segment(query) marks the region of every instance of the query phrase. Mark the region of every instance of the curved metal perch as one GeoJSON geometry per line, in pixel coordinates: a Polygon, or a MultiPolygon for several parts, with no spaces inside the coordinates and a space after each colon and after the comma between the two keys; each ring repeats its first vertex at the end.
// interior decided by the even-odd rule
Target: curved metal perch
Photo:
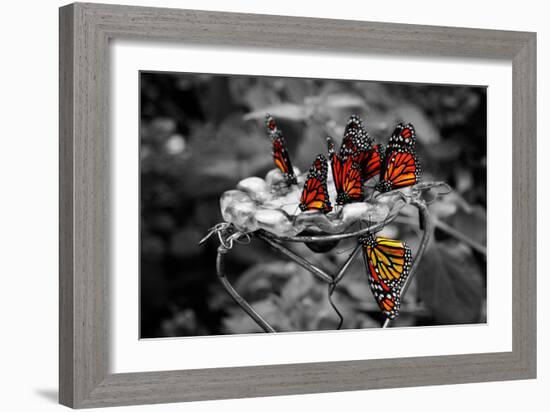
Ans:
{"type": "MultiPolygon", "coordinates": [[[[353,260],[362,251],[359,243],[350,254],[342,266],[335,275],[331,275],[309,262],[281,243],[282,241],[297,242],[321,242],[356,237],[369,232],[377,232],[390,222],[396,218],[397,214],[383,221],[357,231],[343,234],[334,235],[279,237],[263,230],[259,230],[251,234],[268,244],[272,249],[276,250],[310,272],[319,280],[328,285],[328,298],[339,319],[338,329],[343,325],[343,317],[332,300],[332,295],[338,283],[343,279],[353,260]]],[[[234,240],[238,242],[240,237],[250,235],[234,231],[231,225],[225,225],[216,230],[221,243],[218,248],[217,259],[217,274],[220,281],[233,300],[267,333],[275,333],[275,329],[252,308],[245,299],[241,297],[231,284],[226,276],[225,255],[231,248],[234,240]]],[[[422,239],[408,277],[402,286],[401,297],[405,295],[427,246],[429,242],[432,230],[432,225],[430,221],[426,204],[421,200],[409,198],[409,202],[419,210],[419,226],[423,233],[422,239]]],[[[389,326],[391,320],[387,319],[381,327],[385,328],[389,326]]],[[[203,241],[211,235],[210,233],[203,241]]]]}
{"type": "MultiPolygon", "coordinates": [[[[403,285],[401,291],[401,299],[403,299],[414,276],[420,261],[429,243],[432,231],[432,224],[429,216],[427,207],[424,202],[421,202],[417,200],[414,200],[410,202],[419,210],[419,226],[423,233],[420,245],[418,249],[408,276],[403,285]]],[[[389,327],[391,320],[387,318],[382,327],[385,328],[389,327]]]]}
{"type": "Polygon", "coordinates": [[[344,321],[344,317],[335,304],[332,299],[332,296],[334,292],[336,287],[336,283],[330,283],[328,287],[328,299],[329,303],[337,315],[339,319],[339,324],[338,322],[337,330],[340,330],[342,326],[344,321]]]}
{"type": "Polygon", "coordinates": [[[217,251],[217,255],[216,266],[218,278],[228,293],[239,306],[267,333],[275,333],[276,331],[247,303],[245,299],[241,297],[228,280],[226,275],[225,262],[224,258],[229,249],[220,244],[217,251]]]}

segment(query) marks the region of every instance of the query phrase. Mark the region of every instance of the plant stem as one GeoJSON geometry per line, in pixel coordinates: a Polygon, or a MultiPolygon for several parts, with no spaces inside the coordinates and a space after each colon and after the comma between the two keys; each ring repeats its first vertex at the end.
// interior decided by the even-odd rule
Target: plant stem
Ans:
{"type": "MultiPolygon", "coordinates": [[[[423,234],[420,245],[417,252],[408,276],[401,289],[401,299],[402,301],[419,265],[421,259],[429,243],[433,229],[431,220],[428,213],[428,209],[424,202],[416,200],[410,201],[419,211],[419,227],[423,230],[423,234]]],[[[389,327],[391,321],[388,317],[382,326],[383,329],[389,327]]]]}
{"type": "Polygon", "coordinates": [[[441,230],[461,241],[465,243],[473,249],[477,251],[486,256],[487,255],[487,251],[486,247],[475,241],[446,223],[436,218],[434,222],[436,227],[441,230]]]}

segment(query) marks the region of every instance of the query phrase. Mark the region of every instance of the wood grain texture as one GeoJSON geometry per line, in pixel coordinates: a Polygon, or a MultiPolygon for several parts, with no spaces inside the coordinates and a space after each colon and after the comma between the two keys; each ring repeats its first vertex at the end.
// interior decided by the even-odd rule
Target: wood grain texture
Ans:
{"type": "Polygon", "coordinates": [[[512,62],[513,78],[513,140],[514,144],[513,159],[513,276],[513,351],[519,354],[521,366],[531,371],[532,375],[536,376],[536,182],[536,37],[532,36],[517,53],[512,62]]]}
{"type": "Polygon", "coordinates": [[[60,22],[66,24],[61,29],[61,34],[70,33],[69,45],[62,44],[62,61],[61,90],[70,100],[61,99],[61,164],[63,184],[61,190],[62,204],[70,205],[70,209],[64,209],[60,218],[61,236],[69,238],[62,240],[60,273],[62,286],[60,308],[63,317],[60,330],[61,374],[68,373],[72,382],[64,382],[66,387],[60,387],[60,400],[65,404],[77,406],[87,399],[94,388],[103,381],[107,373],[108,362],[107,317],[108,278],[106,269],[109,265],[108,242],[108,160],[109,150],[107,138],[108,101],[107,38],[97,30],[96,22],[86,17],[86,9],[77,5],[60,9],[60,22]],[[70,266],[65,265],[65,259],[70,262],[70,266]]]}
{"type": "Polygon", "coordinates": [[[73,339],[74,335],[73,320],[74,311],[73,302],[73,257],[72,252],[74,244],[73,209],[73,117],[74,108],[73,91],[73,54],[74,20],[68,8],[64,13],[60,13],[59,59],[60,63],[59,94],[59,124],[60,132],[59,155],[59,263],[60,267],[59,278],[59,402],[67,405],[74,404],[73,393],[73,386],[75,365],[73,365],[74,353],[73,339]]]}
{"type": "Polygon", "coordinates": [[[76,408],[276,395],[532,378],[536,375],[536,273],[535,146],[536,129],[536,41],[534,33],[273,16],[76,3],[60,9],[60,403],[76,408]],[[109,43],[110,39],[135,39],[203,44],[326,51],[333,53],[372,53],[417,55],[430,57],[483,58],[505,59],[513,63],[513,136],[514,142],[513,177],[513,351],[501,353],[317,363],[123,374],[109,374],[108,315],[109,277],[109,156],[108,115],[109,43]]]}

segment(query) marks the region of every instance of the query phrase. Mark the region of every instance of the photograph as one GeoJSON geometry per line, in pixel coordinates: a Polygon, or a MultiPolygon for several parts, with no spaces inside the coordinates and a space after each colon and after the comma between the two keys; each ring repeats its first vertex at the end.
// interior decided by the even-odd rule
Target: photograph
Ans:
{"type": "Polygon", "coordinates": [[[2,410],[9,412],[60,412],[71,410],[127,412],[328,412],[387,407],[406,412],[543,411],[550,397],[550,357],[543,353],[550,343],[550,306],[545,301],[546,244],[550,245],[550,217],[543,211],[550,202],[550,188],[543,174],[550,142],[545,136],[545,114],[550,110],[550,27],[543,2],[473,2],[438,6],[432,1],[359,2],[239,1],[74,1],[4,2],[2,86],[3,121],[2,284],[2,410]]]}
{"type": "Polygon", "coordinates": [[[139,229],[140,339],[243,334],[331,331],[389,327],[426,327],[487,323],[487,86],[216,74],[139,71],[139,229]]]}

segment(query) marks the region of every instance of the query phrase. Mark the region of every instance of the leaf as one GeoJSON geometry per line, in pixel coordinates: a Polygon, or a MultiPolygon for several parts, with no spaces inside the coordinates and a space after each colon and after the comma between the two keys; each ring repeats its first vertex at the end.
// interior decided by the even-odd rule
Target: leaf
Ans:
{"type": "MultiPolygon", "coordinates": [[[[263,318],[277,331],[292,331],[292,325],[289,319],[283,314],[278,306],[272,299],[269,298],[264,300],[256,302],[250,302],[255,311],[263,318]]],[[[240,307],[236,307],[231,315],[223,320],[223,323],[227,333],[245,333],[262,332],[262,330],[240,307]]]]}
{"type": "Polygon", "coordinates": [[[456,181],[455,188],[459,193],[465,193],[471,190],[475,184],[474,177],[471,170],[462,168],[458,168],[455,172],[455,177],[454,175],[456,181]]]}
{"type": "Polygon", "coordinates": [[[315,104],[329,108],[362,108],[365,104],[364,100],[360,97],[354,94],[340,93],[336,94],[329,94],[329,95],[320,97],[316,99],[310,97],[310,101],[315,104]]]}
{"type": "Polygon", "coordinates": [[[483,279],[483,274],[474,259],[469,248],[459,243],[448,241],[432,244],[426,252],[419,266],[417,276],[418,297],[424,302],[431,312],[434,323],[439,324],[450,324],[473,323],[480,321],[483,303],[486,297],[486,290],[483,279]]]}
{"type": "Polygon", "coordinates": [[[438,130],[430,119],[416,106],[406,104],[400,106],[395,109],[395,113],[397,114],[397,120],[401,122],[410,123],[414,125],[417,135],[418,141],[427,146],[433,145],[441,140],[441,137],[438,130]]]}
{"type": "Polygon", "coordinates": [[[253,84],[249,81],[245,81],[243,78],[238,81],[234,81],[232,87],[232,91],[235,100],[240,100],[243,106],[251,108],[262,107],[267,106],[279,100],[277,91],[273,88],[271,84],[266,84],[265,79],[253,84]]]}
{"type": "Polygon", "coordinates": [[[149,233],[142,233],[141,246],[142,259],[149,262],[157,262],[162,260],[165,254],[166,250],[165,244],[161,237],[153,235],[149,233]]]}
{"type": "Polygon", "coordinates": [[[142,130],[142,137],[145,141],[149,141],[164,142],[167,138],[173,134],[176,129],[176,123],[173,118],[165,117],[160,117],[155,119],[149,123],[144,123],[142,130]]]}
{"type": "Polygon", "coordinates": [[[360,97],[356,95],[352,94],[334,94],[327,96],[325,104],[330,107],[341,108],[345,108],[362,107],[365,105],[365,101],[360,97]]]}
{"type": "Polygon", "coordinates": [[[199,242],[204,234],[198,227],[189,226],[178,231],[172,236],[170,244],[170,250],[172,254],[181,258],[191,258],[201,253],[199,242]]]}
{"type": "MultiPolygon", "coordinates": [[[[271,263],[260,263],[252,265],[249,269],[242,273],[238,279],[234,283],[235,288],[247,299],[254,300],[260,300],[258,296],[271,294],[279,288],[279,285],[285,283],[290,276],[294,273],[295,265],[280,261],[276,261],[271,263]]],[[[250,252],[250,248],[246,248],[249,249],[245,253],[250,252]]]]}
{"type": "Polygon", "coordinates": [[[462,149],[460,141],[448,139],[426,145],[426,149],[429,155],[437,160],[442,162],[446,162],[451,161],[456,159],[461,155],[462,149]]]}
{"type": "Polygon", "coordinates": [[[326,138],[323,129],[317,124],[313,124],[305,129],[299,145],[293,154],[293,164],[295,164],[302,168],[302,170],[306,170],[318,153],[326,147],[326,138]]]}
{"type": "MultiPolygon", "coordinates": [[[[349,295],[356,300],[360,302],[363,301],[369,301],[372,297],[372,293],[368,284],[367,276],[366,275],[359,279],[341,283],[340,287],[346,290],[349,295]]],[[[361,268],[362,271],[365,271],[365,268],[361,268]]]]}
{"type": "Polygon", "coordinates": [[[283,287],[281,291],[281,300],[285,308],[292,308],[305,296],[309,294],[314,284],[313,276],[304,270],[296,270],[294,274],[283,287]]]}
{"type": "Polygon", "coordinates": [[[236,180],[239,175],[239,171],[240,163],[238,159],[234,159],[220,156],[218,157],[209,159],[201,164],[200,168],[198,168],[198,173],[204,177],[226,177],[228,176],[236,180]]]}
{"type": "Polygon", "coordinates": [[[447,218],[454,215],[457,212],[458,208],[455,202],[447,200],[447,197],[433,203],[429,207],[430,213],[435,216],[441,219],[447,218]]]}
{"type": "Polygon", "coordinates": [[[263,108],[249,113],[244,116],[244,120],[261,119],[265,118],[266,114],[268,113],[276,118],[280,118],[292,120],[297,121],[306,120],[310,115],[310,111],[304,107],[300,105],[289,103],[285,104],[282,104],[270,106],[267,106],[263,108]]]}
{"type": "Polygon", "coordinates": [[[486,246],[487,240],[487,219],[485,210],[481,205],[476,205],[471,207],[468,211],[461,209],[458,210],[452,221],[452,226],[460,232],[481,245],[486,246]]]}

